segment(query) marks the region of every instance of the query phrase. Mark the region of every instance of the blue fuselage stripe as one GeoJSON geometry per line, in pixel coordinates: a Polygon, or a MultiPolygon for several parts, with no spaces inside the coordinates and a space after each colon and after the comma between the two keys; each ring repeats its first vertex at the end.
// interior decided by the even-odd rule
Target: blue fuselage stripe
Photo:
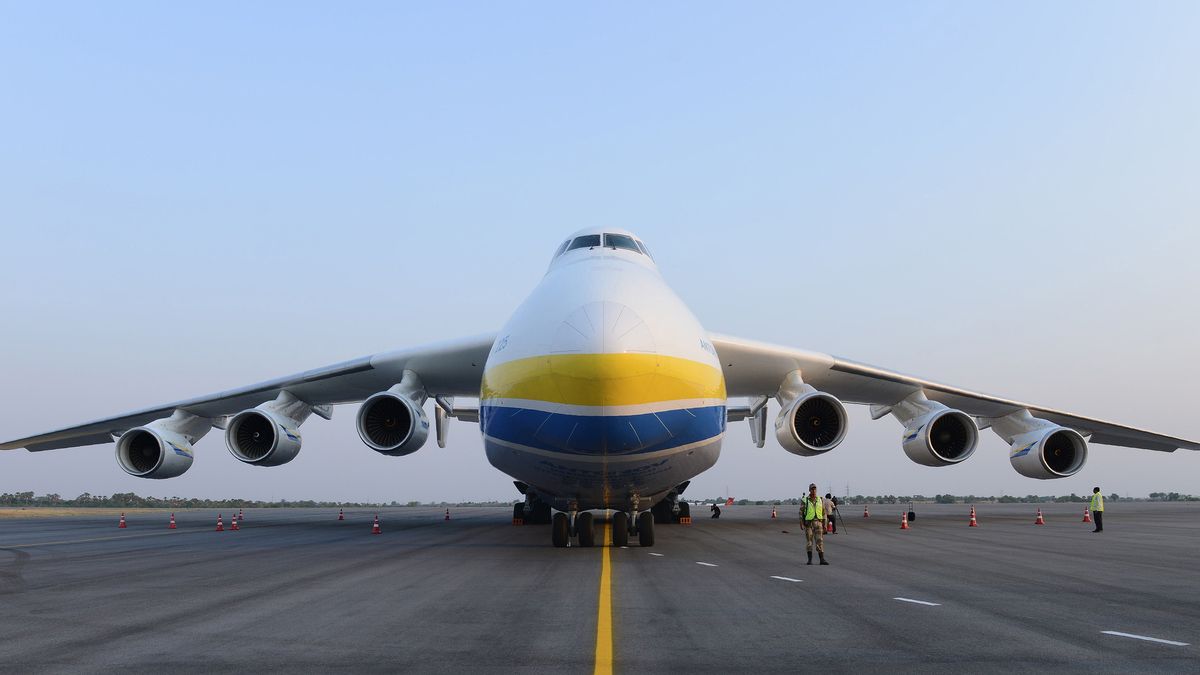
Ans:
{"type": "Polygon", "coordinates": [[[583,415],[555,413],[524,408],[483,404],[480,410],[481,430],[485,436],[537,449],[579,455],[631,455],[666,450],[711,439],[725,432],[726,408],[720,405],[677,409],[637,415],[583,415]]]}

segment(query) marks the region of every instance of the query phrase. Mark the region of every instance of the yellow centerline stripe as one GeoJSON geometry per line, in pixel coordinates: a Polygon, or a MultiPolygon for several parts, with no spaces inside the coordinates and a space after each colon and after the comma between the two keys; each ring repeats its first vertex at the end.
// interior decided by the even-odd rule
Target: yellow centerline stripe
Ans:
{"type": "Polygon", "coordinates": [[[605,524],[602,551],[602,561],[599,591],[594,675],[610,675],[613,671],[612,618],[610,550],[612,542],[611,522],[605,524]]]}

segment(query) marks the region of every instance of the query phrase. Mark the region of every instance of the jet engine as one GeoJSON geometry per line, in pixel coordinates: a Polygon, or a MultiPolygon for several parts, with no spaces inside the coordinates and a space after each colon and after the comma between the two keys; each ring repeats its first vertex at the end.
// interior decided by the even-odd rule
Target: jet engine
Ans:
{"type": "Polygon", "coordinates": [[[301,448],[302,439],[295,421],[284,416],[260,409],[250,409],[242,412],[233,417],[226,429],[226,443],[231,453],[239,460],[248,464],[259,466],[278,466],[289,462],[296,457],[301,448]]]}
{"type": "Polygon", "coordinates": [[[972,456],[978,441],[978,432],[976,426],[969,416],[961,412],[949,408],[929,413],[910,422],[904,430],[902,446],[905,453],[912,461],[927,466],[947,466],[961,462],[972,456]]]}
{"type": "Polygon", "coordinates": [[[310,405],[287,391],[281,391],[275,399],[235,415],[226,426],[225,438],[227,446],[235,458],[248,464],[265,467],[280,466],[293,460],[300,451],[302,443],[299,427],[313,412],[328,419],[332,413],[327,407],[310,405]]]}
{"type": "Polygon", "coordinates": [[[415,374],[406,370],[403,381],[386,391],[370,396],[360,407],[357,417],[357,429],[360,437],[367,446],[385,455],[402,456],[410,454],[421,448],[428,438],[430,425],[423,406],[426,396],[415,374]]]}
{"type": "Polygon", "coordinates": [[[120,467],[127,473],[136,477],[152,479],[163,479],[179,476],[190,468],[194,460],[193,445],[211,429],[211,421],[177,410],[168,418],[157,420],[146,425],[127,430],[117,439],[116,456],[120,467]]]}
{"type": "Polygon", "coordinates": [[[801,381],[798,373],[790,373],[781,387],[778,396],[782,408],[775,421],[776,437],[783,448],[792,453],[802,456],[815,456],[833,449],[844,439],[847,428],[847,416],[845,408],[836,397],[819,391],[801,381]]]}
{"type": "Polygon", "coordinates": [[[1016,471],[1025,476],[1038,479],[1050,479],[1070,477],[1082,469],[1086,461],[1087,453],[1087,443],[1079,433],[1071,429],[1059,426],[1055,426],[1017,437],[1011,445],[1010,462],[1016,471]]]}
{"type": "Polygon", "coordinates": [[[982,421],[1011,446],[1010,463],[1017,472],[1030,478],[1049,479],[1070,477],[1082,469],[1087,459],[1087,443],[1079,432],[1033,416],[1026,408],[1002,417],[982,421]]]}

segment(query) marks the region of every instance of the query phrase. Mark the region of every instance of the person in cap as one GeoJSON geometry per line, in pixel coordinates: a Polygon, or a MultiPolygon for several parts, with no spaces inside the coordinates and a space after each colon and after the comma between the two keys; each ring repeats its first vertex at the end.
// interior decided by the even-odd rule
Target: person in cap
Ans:
{"type": "Polygon", "coordinates": [[[817,494],[817,487],[815,483],[809,485],[809,493],[802,499],[800,513],[805,531],[807,559],[807,564],[811,566],[814,545],[818,554],[821,565],[829,565],[824,556],[823,541],[823,532],[825,525],[825,511],[823,498],[817,494]]]}

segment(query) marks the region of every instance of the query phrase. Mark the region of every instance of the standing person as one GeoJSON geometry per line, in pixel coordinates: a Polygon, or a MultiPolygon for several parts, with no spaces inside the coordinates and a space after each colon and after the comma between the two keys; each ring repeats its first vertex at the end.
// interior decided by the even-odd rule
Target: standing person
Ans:
{"type": "Polygon", "coordinates": [[[805,529],[807,558],[807,564],[811,566],[814,543],[820,560],[820,565],[829,565],[824,556],[823,543],[823,532],[825,515],[823,499],[817,493],[817,487],[814,483],[809,485],[809,494],[802,499],[800,514],[805,529]]]}
{"type": "Polygon", "coordinates": [[[1090,508],[1095,526],[1093,532],[1100,532],[1103,530],[1102,519],[1104,508],[1104,501],[1099,486],[1093,488],[1093,494],[1090,503],[1090,508]]]}
{"type": "Polygon", "coordinates": [[[831,494],[827,493],[824,498],[823,505],[826,518],[826,532],[830,534],[836,534],[835,510],[836,506],[831,494]]]}

